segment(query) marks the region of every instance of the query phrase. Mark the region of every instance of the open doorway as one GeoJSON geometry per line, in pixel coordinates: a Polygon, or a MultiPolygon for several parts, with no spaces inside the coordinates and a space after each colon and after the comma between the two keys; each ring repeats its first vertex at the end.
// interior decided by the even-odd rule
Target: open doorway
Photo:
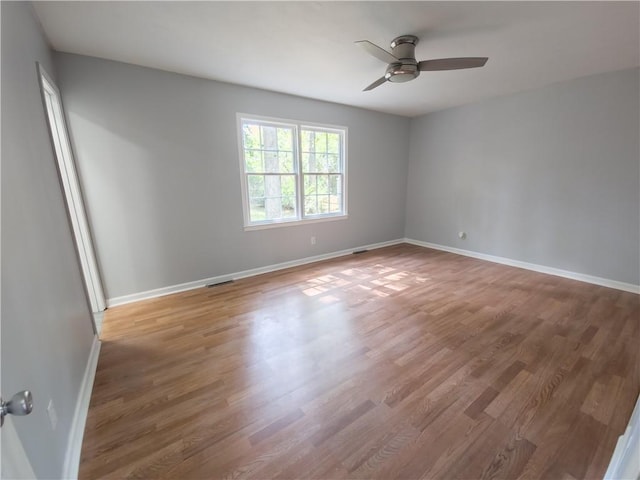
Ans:
{"type": "Polygon", "coordinates": [[[76,249],[81,265],[87,296],[93,315],[95,333],[99,334],[101,330],[103,312],[106,308],[106,304],[98,267],[79,182],[66,124],[59,91],[55,84],[39,63],[38,71],[43,99],[47,115],[47,121],[57,161],[59,175],[66,202],[68,214],[75,240],[76,249]]]}

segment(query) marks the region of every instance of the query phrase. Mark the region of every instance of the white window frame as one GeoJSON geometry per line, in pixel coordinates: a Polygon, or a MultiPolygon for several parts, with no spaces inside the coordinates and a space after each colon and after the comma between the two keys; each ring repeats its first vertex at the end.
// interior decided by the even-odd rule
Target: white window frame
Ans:
{"type": "Polygon", "coordinates": [[[330,125],[242,113],[237,113],[237,130],[243,210],[243,220],[244,230],[255,230],[338,220],[348,219],[347,172],[347,159],[348,129],[344,126],[330,125]],[[282,219],[258,221],[251,222],[248,180],[249,172],[246,171],[246,164],[244,156],[243,121],[247,121],[291,128],[294,136],[294,174],[296,178],[296,217],[282,219]],[[303,190],[304,172],[302,172],[301,147],[301,133],[303,129],[340,133],[342,137],[341,153],[342,167],[341,171],[342,179],[342,211],[337,213],[325,213],[309,215],[304,215],[304,199],[303,190]]]}

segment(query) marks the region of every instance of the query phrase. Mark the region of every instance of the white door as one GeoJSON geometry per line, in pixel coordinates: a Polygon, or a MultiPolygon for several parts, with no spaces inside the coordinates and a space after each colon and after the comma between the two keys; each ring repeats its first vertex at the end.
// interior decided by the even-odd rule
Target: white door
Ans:
{"type": "Polygon", "coordinates": [[[32,467],[27,457],[24,449],[13,424],[12,416],[8,416],[4,418],[4,423],[0,430],[0,479],[4,480],[17,479],[35,479],[36,477],[32,467]]]}
{"type": "MultiPolygon", "coordinates": [[[[0,480],[19,479],[36,479],[35,474],[13,424],[13,419],[11,415],[5,416],[3,424],[0,428],[0,480]]],[[[2,399],[7,400],[16,392],[1,392],[5,395],[2,399]]],[[[0,362],[2,356],[0,351],[0,362]]]]}
{"type": "Polygon", "coordinates": [[[91,236],[72,150],[69,139],[59,91],[49,76],[40,65],[38,65],[42,92],[47,114],[48,123],[58,165],[58,169],[65,197],[76,245],[77,252],[80,259],[84,280],[92,312],[97,313],[105,310],[106,304],[91,236]]]}

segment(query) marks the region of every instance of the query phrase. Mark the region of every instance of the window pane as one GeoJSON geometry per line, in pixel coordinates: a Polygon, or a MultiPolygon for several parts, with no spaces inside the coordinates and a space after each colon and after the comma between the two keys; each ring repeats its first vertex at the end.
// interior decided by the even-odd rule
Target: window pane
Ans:
{"type": "Polygon", "coordinates": [[[306,130],[301,130],[301,140],[302,152],[315,152],[315,147],[314,132],[306,130]]]}
{"type": "Polygon", "coordinates": [[[254,222],[258,221],[262,221],[266,219],[265,208],[265,202],[264,198],[253,198],[250,202],[250,221],[254,222]]]}
{"type": "Polygon", "coordinates": [[[296,184],[295,175],[266,175],[262,176],[254,175],[248,175],[251,221],[277,220],[296,216],[296,184]]]}
{"type": "Polygon", "coordinates": [[[326,152],[327,150],[327,133],[323,132],[315,132],[315,151],[318,152],[326,152]]]}
{"type": "Polygon", "coordinates": [[[262,143],[261,148],[265,150],[270,150],[275,151],[278,149],[277,144],[277,127],[262,125],[261,127],[262,143]]]}
{"type": "Polygon", "coordinates": [[[316,171],[319,173],[324,173],[328,172],[328,160],[327,155],[323,153],[324,154],[318,154],[316,157],[316,171]]]}
{"type": "Polygon", "coordinates": [[[318,213],[317,204],[317,197],[314,195],[309,195],[304,197],[304,213],[308,215],[312,215],[318,213]]]}
{"type": "Polygon", "coordinates": [[[260,168],[250,169],[248,164],[246,169],[250,172],[273,173],[295,173],[294,154],[290,152],[270,151],[265,151],[263,152],[257,152],[258,155],[262,155],[264,162],[263,164],[256,161],[256,165],[260,165],[260,168]]]}
{"type": "Polygon", "coordinates": [[[244,123],[243,126],[243,145],[245,149],[257,149],[261,148],[260,129],[258,125],[254,124],[244,123]]]}
{"type": "Polygon", "coordinates": [[[294,143],[294,130],[290,127],[278,127],[270,125],[262,125],[243,122],[243,141],[245,165],[245,171],[249,173],[295,173],[294,143]]]}
{"type": "Polygon", "coordinates": [[[304,213],[307,215],[338,213],[342,211],[342,175],[305,174],[303,183],[304,193],[304,213]]]}
{"type": "Polygon", "coordinates": [[[277,132],[277,142],[278,150],[282,151],[291,152],[293,151],[293,134],[292,129],[288,128],[279,128],[277,132]]]}
{"type": "Polygon", "coordinates": [[[294,161],[294,157],[292,152],[287,152],[279,151],[279,169],[280,173],[291,173],[295,172],[294,161]]]}
{"type": "Polygon", "coordinates": [[[303,189],[304,187],[304,195],[321,194],[342,195],[342,180],[341,175],[306,174],[304,177],[303,189]]]}
{"type": "Polygon", "coordinates": [[[318,175],[316,176],[317,180],[317,192],[320,194],[328,194],[329,192],[329,177],[326,175],[318,175]]]}
{"type": "Polygon", "coordinates": [[[302,168],[304,173],[319,173],[340,172],[339,168],[333,170],[329,163],[335,159],[330,159],[328,155],[323,153],[302,153],[302,168]]]}
{"type": "Polygon", "coordinates": [[[342,193],[341,190],[341,176],[339,175],[330,175],[329,178],[329,193],[333,195],[338,195],[342,193]]]}
{"type": "Polygon", "coordinates": [[[317,213],[329,213],[329,195],[319,195],[318,198],[318,208],[319,212],[317,213]]]}
{"type": "Polygon", "coordinates": [[[248,180],[249,198],[261,197],[265,196],[264,180],[264,176],[260,175],[248,175],[248,180]]]}
{"type": "Polygon", "coordinates": [[[294,197],[267,197],[265,200],[265,216],[267,220],[277,220],[285,218],[296,217],[295,202],[294,197]]]}
{"type": "Polygon", "coordinates": [[[246,170],[248,173],[259,172],[263,172],[264,170],[263,162],[262,157],[262,152],[259,150],[245,150],[245,158],[246,170]]]}
{"type": "Polygon", "coordinates": [[[315,194],[317,192],[316,183],[317,185],[317,180],[315,175],[305,175],[304,178],[304,184],[303,186],[305,195],[315,194]]]}
{"type": "Polygon", "coordinates": [[[281,196],[291,198],[293,199],[293,203],[295,204],[296,192],[296,184],[294,175],[281,176],[281,196]]]}
{"type": "Polygon", "coordinates": [[[281,208],[279,200],[281,193],[281,178],[277,175],[269,175],[265,177],[265,212],[267,219],[273,219],[281,217],[281,208]],[[278,199],[277,203],[274,199],[278,199]]]}
{"type": "Polygon", "coordinates": [[[306,154],[302,154],[306,157],[303,160],[303,171],[305,172],[314,173],[319,171],[319,166],[321,162],[321,156],[315,153],[308,153],[306,154]]]}
{"type": "Polygon", "coordinates": [[[336,133],[329,133],[328,136],[328,151],[329,153],[338,154],[340,153],[340,134],[336,133]]]}
{"type": "Polygon", "coordinates": [[[263,151],[264,165],[264,173],[279,173],[279,160],[277,151],[263,151]]]}
{"type": "Polygon", "coordinates": [[[338,213],[342,211],[342,197],[339,195],[331,195],[330,198],[330,212],[333,213],[338,213]]]}
{"type": "Polygon", "coordinates": [[[295,196],[283,196],[282,199],[282,206],[283,218],[296,217],[297,213],[296,212],[296,205],[295,196]]]}
{"type": "Polygon", "coordinates": [[[265,211],[266,219],[271,220],[282,218],[281,197],[265,197],[265,211]]]}
{"type": "Polygon", "coordinates": [[[341,172],[341,170],[340,159],[338,155],[333,154],[329,154],[327,157],[328,161],[328,167],[327,171],[331,173],[337,173],[341,172]]]}

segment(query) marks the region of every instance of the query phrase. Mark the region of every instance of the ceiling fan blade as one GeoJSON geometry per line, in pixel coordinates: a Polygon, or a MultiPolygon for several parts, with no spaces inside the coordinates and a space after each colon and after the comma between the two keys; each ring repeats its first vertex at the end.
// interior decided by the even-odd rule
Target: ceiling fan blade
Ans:
{"type": "Polygon", "coordinates": [[[386,63],[394,63],[399,61],[396,57],[382,48],[366,40],[354,42],[361,47],[366,51],[373,56],[386,63]]]}
{"type": "Polygon", "coordinates": [[[383,76],[362,90],[364,91],[368,91],[378,87],[387,81],[387,79],[383,76]]]}
{"type": "Polygon", "coordinates": [[[451,58],[428,60],[419,62],[418,65],[420,71],[437,71],[450,70],[474,68],[481,67],[485,65],[489,57],[461,57],[459,58],[451,58]]]}

